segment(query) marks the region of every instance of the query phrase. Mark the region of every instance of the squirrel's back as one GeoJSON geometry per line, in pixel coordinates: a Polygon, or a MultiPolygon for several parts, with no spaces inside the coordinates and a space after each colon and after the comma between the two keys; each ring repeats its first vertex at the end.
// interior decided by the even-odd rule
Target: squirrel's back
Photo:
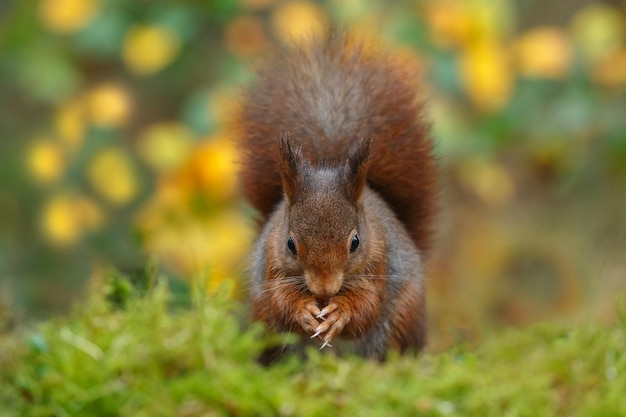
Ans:
{"type": "Polygon", "coordinates": [[[429,248],[436,190],[436,172],[428,126],[421,116],[423,104],[419,101],[416,70],[409,63],[387,54],[346,33],[332,32],[325,37],[302,45],[279,48],[271,53],[259,66],[256,79],[243,93],[242,102],[235,124],[237,140],[241,153],[241,186],[246,197],[261,214],[264,222],[283,196],[279,164],[279,135],[287,132],[301,146],[304,157],[314,163],[332,164],[345,161],[351,144],[358,138],[372,139],[367,180],[369,186],[380,194],[404,225],[419,249],[423,251],[429,248]]]}

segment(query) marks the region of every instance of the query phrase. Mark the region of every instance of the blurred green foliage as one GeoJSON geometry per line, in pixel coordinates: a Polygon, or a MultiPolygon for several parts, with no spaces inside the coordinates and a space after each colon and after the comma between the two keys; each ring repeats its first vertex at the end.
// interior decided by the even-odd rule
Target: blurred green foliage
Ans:
{"type": "Polygon", "coordinates": [[[67,317],[40,324],[34,331],[0,338],[0,416],[194,416],[198,415],[279,416],[352,416],[356,415],[381,416],[474,416],[497,415],[524,416],[621,416],[626,405],[623,389],[626,382],[626,355],[623,348],[626,337],[626,316],[622,306],[621,317],[609,325],[587,324],[574,328],[554,324],[536,326],[524,331],[509,331],[497,337],[488,338],[478,349],[457,348],[441,354],[416,357],[393,357],[382,365],[357,358],[338,359],[334,355],[311,350],[305,363],[292,357],[264,369],[254,359],[268,343],[275,343],[258,325],[243,331],[236,318],[237,305],[226,299],[224,292],[204,302],[201,296],[192,308],[170,311],[168,305],[169,292],[161,282],[143,298],[131,298],[123,310],[111,307],[101,292],[67,317]]]}
{"type": "Polygon", "coordinates": [[[605,1],[422,0],[389,2],[380,0],[323,1],[251,0],[229,1],[31,0],[0,4],[0,304],[0,313],[20,307],[32,312],[67,307],[88,281],[99,281],[110,264],[139,280],[150,258],[183,281],[194,275],[208,281],[212,292],[222,281],[239,278],[253,233],[249,211],[237,200],[233,144],[229,142],[227,124],[237,98],[237,88],[249,78],[249,65],[261,56],[271,42],[316,33],[331,21],[380,38],[420,66],[442,170],[442,209],[439,246],[428,263],[433,349],[476,337],[493,326],[525,323],[580,311],[600,316],[611,314],[613,293],[624,290],[626,150],[626,20],[623,2],[605,1]]]}

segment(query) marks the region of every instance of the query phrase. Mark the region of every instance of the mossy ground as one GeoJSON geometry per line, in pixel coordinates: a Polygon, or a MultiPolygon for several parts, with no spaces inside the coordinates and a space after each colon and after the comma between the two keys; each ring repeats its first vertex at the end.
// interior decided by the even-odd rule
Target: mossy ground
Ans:
{"type": "Polygon", "coordinates": [[[163,285],[157,285],[144,296],[130,299],[123,308],[114,305],[102,294],[95,296],[69,315],[49,320],[28,331],[22,330],[0,337],[0,416],[216,416],[220,415],[373,416],[609,416],[626,415],[626,315],[623,311],[611,326],[590,324],[573,327],[551,324],[509,331],[490,337],[475,348],[463,347],[437,354],[424,354],[418,357],[393,357],[381,364],[351,357],[341,358],[311,350],[307,361],[292,357],[269,367],[260,366],[255,359],[270,340],[260,326],[242,327],[238,305],[219,295],[195,302],[191,308],[171,309],[169,290],[163,285]]]}

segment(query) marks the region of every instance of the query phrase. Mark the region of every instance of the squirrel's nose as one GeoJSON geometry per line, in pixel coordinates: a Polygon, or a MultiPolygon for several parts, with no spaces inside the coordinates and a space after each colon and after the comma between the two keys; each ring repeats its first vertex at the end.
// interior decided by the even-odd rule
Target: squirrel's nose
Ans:
{"type": "Polygon", "coordinates": [[[312,276],[309,274],[305,274],[306,278],[306,282],[309,289],[315,297],[323,300],[327,300],[337,294],[341,287],[343,279],[341,275],[312,276]]]}

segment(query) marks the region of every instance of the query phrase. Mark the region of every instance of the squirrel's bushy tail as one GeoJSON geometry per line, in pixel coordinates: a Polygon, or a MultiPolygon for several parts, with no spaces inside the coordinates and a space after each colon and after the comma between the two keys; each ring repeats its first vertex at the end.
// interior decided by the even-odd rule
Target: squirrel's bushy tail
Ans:
{"type": "Polygon", "coordinates": [[[431,244],[431,231],[436,195],[436,171],[429,134],[429,125],[423,118],[415,68],[406,61],[388,54],[353,35],[332,30],[326,37],[305,44],[286,46],[275,50],[258,66],[256,79],[244,90],[239,111],[234,122],[236,141],[241,153],[240,181],[244,195],[260,213],[264,222],[282,197],[281,180],[279,169],[279,135],[287,131],[301,147],[305,157],[315,163],[333,164],[345,160],[350,144],[358,137],[371,138],[370,163],[367,179],[369,186],[383,197],[404,225],[420,250],[427,250],[431,244]]]}

